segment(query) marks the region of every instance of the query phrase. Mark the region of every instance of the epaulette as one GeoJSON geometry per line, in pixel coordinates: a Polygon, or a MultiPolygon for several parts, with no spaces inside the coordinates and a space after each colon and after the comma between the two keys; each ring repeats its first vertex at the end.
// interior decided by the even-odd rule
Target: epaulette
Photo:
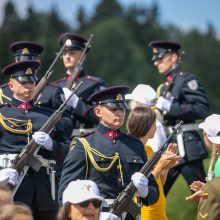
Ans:
{"type": "Polygon", "coordinates": [[[89,75],[86,75],[85,78],[90,80],[93,81],[102,81],[101,78],[89,75]]]}
{"type": "Polygon", "coordinates": [[[187,77],[187,76],[192,74],[189,73],[180,71],[181,72],[179,72],[176,74],[183,77],[187,77]]]}
{"type": "Polygon", "coordinates": [[[65,78],[60,78],[62,79],[59,79],[55,81],[51,82],[52,83],[55,85],[65,80],[65,78]]]}
{"type": "Polygon", "coordinates": [[[9,103],[0,103],[0,108],[7,106],[11,106],[10,105],[9,103]]]}
{"type": "Polygon", "coordinates": [[[79,136],[81,137],[85,137],[89,136],[89,135],[94,133],[94,131],[90,131],[90,132],[85,133],[79,136]]]}
{"type": "Polygon", "coordinates": [[[59,87],[59,85],[53,82],[51,82],[46,86],[51,86],[57,88],[59,87]]]}
{"type": "Polygon", "coordinates": [[[8,83],[4,83],[6,84],[0,85],[0,89],[1,87],[2,89],[8,86],[8,83]]]}

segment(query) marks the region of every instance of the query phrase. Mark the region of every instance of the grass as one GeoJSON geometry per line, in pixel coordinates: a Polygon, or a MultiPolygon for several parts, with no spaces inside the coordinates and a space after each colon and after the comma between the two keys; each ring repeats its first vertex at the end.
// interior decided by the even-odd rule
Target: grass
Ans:
{"type": "MultiPolygon", "coordinates": [[[[185,200],[185,197],[191,194],[191,192],[188,187],[187,184],[182,176],[180,175],[170,191],[167,197],[167,215],[169,219],[170,220],[195,220],[196,218],[197,212],[197,208],[198,204],[194,202],[185,200]]],[[[204,164],[207,171],[209,160],[210,159],[206,159],[205,161],[204,159],[204,164]]]]}

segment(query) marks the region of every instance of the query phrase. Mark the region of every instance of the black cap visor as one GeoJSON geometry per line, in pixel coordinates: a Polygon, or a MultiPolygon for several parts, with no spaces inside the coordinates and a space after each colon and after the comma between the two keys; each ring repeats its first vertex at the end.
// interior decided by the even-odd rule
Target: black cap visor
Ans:
{"type": "Polygon", "coordinates": [[[128,107],[127,103],[123,102],[116,102],[112,103],[104,103],[100,105],[103,105],[109,108],[115,108],[124,109],[128,109],[128,107]]]}
{"type": "Polygon", "coordinates": [[[19,55],[15,56],[15,58],[16,62],[21,61],[34,60],[39,59],[39,56],[37,55],[30,55],[26,56],[20,55],[19,55]]]}
{"type": "Polygon", "coordinates": [[[11,78],[13,78],[22,83],[35,82],[39,81],[38,80],[38,77],[36,76],[11,76],[11,78]]]}
{"type": "Polygon", "coordinates": [[[153,61],[151,62],[156,62],[154,61],[159,60],[163,58],[169,51],[165,50],[162,50],[158,51],[159,52],[153,54],[153,56],[151,60],[153,61]]]}

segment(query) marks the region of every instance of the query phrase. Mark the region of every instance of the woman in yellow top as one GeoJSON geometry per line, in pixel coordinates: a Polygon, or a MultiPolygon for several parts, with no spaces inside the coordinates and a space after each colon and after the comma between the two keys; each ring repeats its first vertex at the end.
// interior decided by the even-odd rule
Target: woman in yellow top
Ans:
{"type": "MultiPolygon", "coordinates": [[[[166,152],[161,158],[155,167],[152,173],[157,181],[159,188],[160,195],[158,201],[154,205],[148,206],[143,206],[141,209],[141,220],[168,220],[166,213],[166,201],[165,196],[163,192],[163,184],[165,183],[167,174],[169,169],[177,164],[181,157],[174,153],[176,152],[177,144],[169,144],[166,152]]],[[[153,152],[152,148],[145,144],[148,139],[153,137],[156,130],[156,113],[149,108],[145,107],[135,107],[130,113],[128,117],[127,124],[127,130],[129,134],[136,137],[140,139],[140,141],[144,144],[145,148],[148,158],[152,156],[153,152]]]]}

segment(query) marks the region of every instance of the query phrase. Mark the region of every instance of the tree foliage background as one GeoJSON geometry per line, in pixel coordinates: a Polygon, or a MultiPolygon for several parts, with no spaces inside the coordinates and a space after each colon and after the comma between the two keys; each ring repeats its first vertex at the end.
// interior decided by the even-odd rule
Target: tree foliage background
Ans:
{"type": "MultiPolygon", "coordinates": [[[[48,13],[37,12],[30,4],[26,18],[21,18],[12,2],[9,1],[5,6],[3,23],[0,28],[0,69],[13,62],[14,57],[8,46],[16,41],[29,40],[42,44],[44,47],[44,51],[41,56],[42,63],[40,71],[41,77],[53,62],[57,52],[60,48],[58,44],[59,35],[65,32],[76,32],[87,38],[93,33],[92,47],[87,57],[85,65],[85,69],[92,75],[103,78],[108,86],[122,84],[128,85],[132,89],[139,83],[151,84],[155,89],[161,82],[163,77],[157,73],[151,62],[151,52],[147,45],[148,41],[159,39],[166,39],[178,41],[182,44],[183,49],[186,53],[183,58],[182,69],[197,75],[206,91],[211,105],[211,112],[220,113],[220,91],[219,87],[220,77],[219,70],[220,72],[220,42],[212,24],[208,24],[205,33],[195,29],[184,31],[178,27],[171,24],[162,25],[160,18],[160,9],[156,3],[146,8],[140,8],[133,6],[125,10],[116,0],[100,0],[93,15],[87,15],[82,7],[78,10],[77,20],[79,25],[75,27],[71,24],[65,22],[59,15],[59,9],[54,6],[48,13]]],[[[194,219],[189,212],[196,212],[196,206],[189,206],[188,209],[184,207],[185,212],[181,211],[183,195],[176,200],[171,192],[171,196],[168,198],[168,212],[172,217],[169,219],[194,219]],[[179,205],[173,209],[169,204],[179,205]]],[[[65,71],[60,60],[54,68],[54,72],[50,81],[64,77],[65,71]]],[[[7,82],[7,76],[0,75],[1,84],[7,82]]]]}
{"type": "MultiPolygon", "coordinates": [[[[55,53],[59,50],[58,39],[59,35],[65,32],[75,32],[80,34],[87,38],[93,33],[92,47],[85,64],[85,69],[91,74],[97,76],[102,77],[109,86],[119,84],[127,84],[132,89],[139,83],[151,84],[155,89],[160,83],[162,78],[153,66],[150,60],[151,56],[151,52],[147,45],[149,41],[157,39],[168,39],[177,41],[181,43],[186,54],[183,58],[182,69],[196,74],[205,88],[209,98],[212,112],[219,112],[220,108],[218,83],[220,82],[220,76],[219,72],[220,66],[219,58],[220,50],[220,43],[212,24],[208,24],[205,33],[195,29],[186,32],[171,24],[162,25],[160,19],[160,9],[156,3],[146,8],[139,8],[135,6],[131,6],[126,10],[115,0],[110,1],[106,0],[101,0],[96,9],[93,15],[87,15],[82,7],[78,10],[77,20],[79,25],[76,27],[63,21],[59,14],[59,9],[54,6],[47,13],[37,12],[30,4],[26,18],[21,18],[12,2],[8,2],[5,7],[5,11],[3,22],[0,31],[0,67],[2,68],[13,61],[13,55],[9,48],[10,44],[16,41],[23,40],[28,40],[38,42],[44,46],[44,51],[41,56],[42,64],[40,74],[43,75],[50,65],[55,57],[55,53]]],[[[50,80],[58,79],[64,76],[64,69],[60,60],[54,68],[54,73],[50,80]]],[[[0,80],[3,83],[7,81],[7,77],[1,76],[0,80]]]]}

